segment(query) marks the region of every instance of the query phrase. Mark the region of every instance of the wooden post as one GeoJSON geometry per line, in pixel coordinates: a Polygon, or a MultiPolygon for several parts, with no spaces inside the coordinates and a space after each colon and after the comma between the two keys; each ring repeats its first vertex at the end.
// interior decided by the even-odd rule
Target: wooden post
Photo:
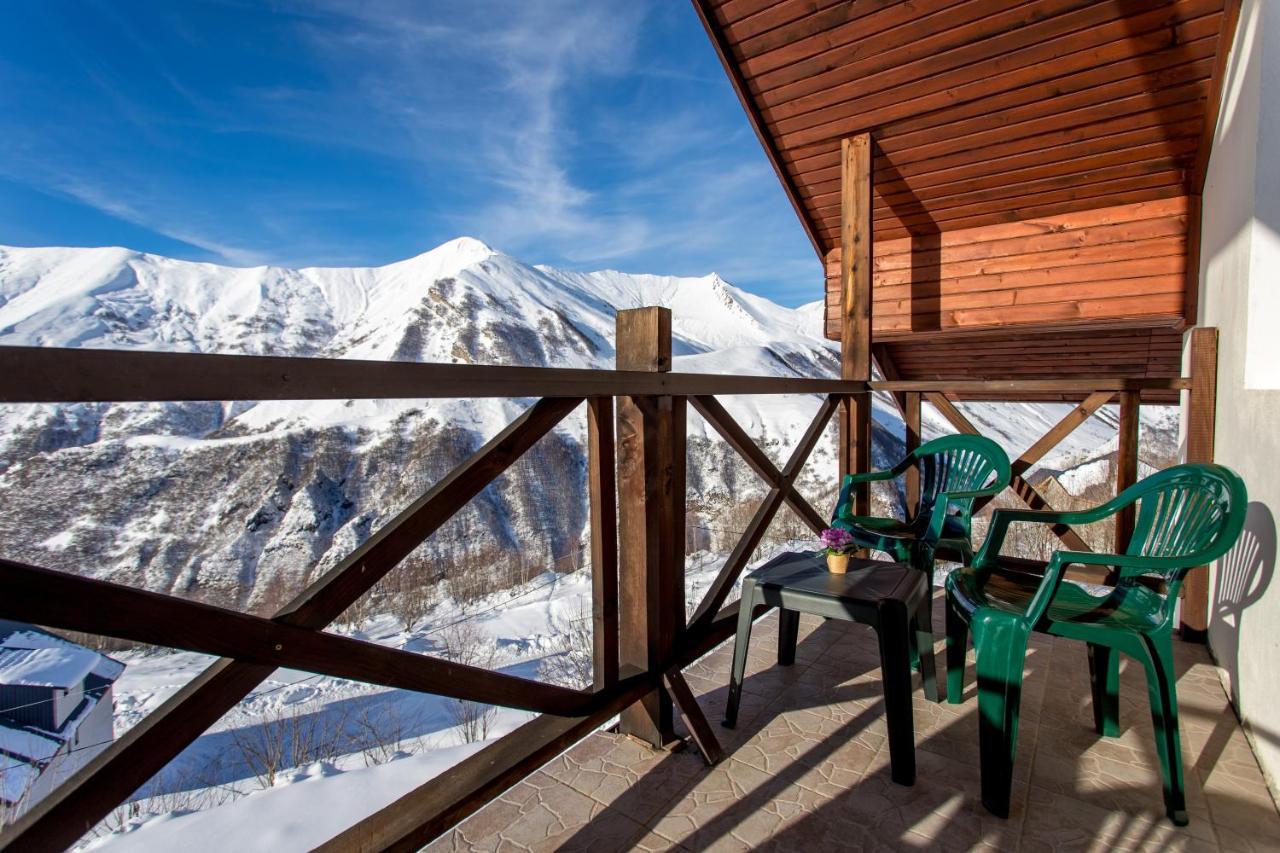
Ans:
{"type": "MultiPolygon", "coordinates": [[[[1125,391],[1120,394],[1120,414],[1115,474],[1117,495],[1136,483],[1138,478],[1139,454],[1140,391],[1125,391]]],[[[1115,518],[1114,553],[1124,554],[1129,545],[1135,525],[1135,507],[1131,505],[1118,512],[1115,518]]]]}
{"type": "MultiPolygon", "coordinates": [[[[872,145],[870,133],[863,134],[842,140],[841,280],[842,284],[841,337],[841,375],[843,379],[869,381],[871,377],[872,300],[871,290],[873,253],[872,217],[872,145]]],[[[840,474],[870,471],[871,457],[871,416],[872,402],[870,394],[858,394],[847,398],[840,420],[840,474]]],[[[855,513],[862,516],[870,513],[870,484],[861,484],[855,491],[855,513]]]]}
{"type": "MultiPolygon", "coordinates": [[[[903,416],[905,427],[905,450],[908,455],[921,445],[921,394],[917,392],[907,392],[904,396],[903,416]]],[[[920,473],[918,467],[910,467],[905,475],[906,508],[908,517],[912,517],[918,508],[920,499],[920,473]]]]}
{"type": "Polygon", "coordinates": [[[593,688],[598,691],[617,683],[619,667],[618,642],[617,508],[614,443],[613,401],[611,397],[589,398],[587,414],[588,433],[590,518],[591,534],[593,643],[593,688]]]}
{"type": "MultiPolygon", "coordinates": [[[[1217,350],[1218,329],[1198,327],[1191,330],[1189,348],[1189,376],[1191,384],[1187,399],[1187,428],[1185,462],[1208,463],[1213,462],[1216,408],[1217,350]]],[[[1184,640],[1203,643],[1207,638],[1209,586],[1208,567],[1198,567],[1190,572],[1184,581],[1181,614],[1181,635],[1184,640]]]]}
{"type": "MultiPolygon", "coordinates": [[[[617,452],[619,551],[619,654],[624,671],[654,671],[665,664],[684,625],[683,573],[685,490],[685,398],[668,396],[620,397],[617,410],[617,452]]],[[[671,370],[671,310],[651,307],[618,311],[616,347],[618,369],[660,372],[671,370]]],[[[621,713],[620,730],[660,748],[675,740],[671,699],[665,690],[657,689],[621,713]]]]}

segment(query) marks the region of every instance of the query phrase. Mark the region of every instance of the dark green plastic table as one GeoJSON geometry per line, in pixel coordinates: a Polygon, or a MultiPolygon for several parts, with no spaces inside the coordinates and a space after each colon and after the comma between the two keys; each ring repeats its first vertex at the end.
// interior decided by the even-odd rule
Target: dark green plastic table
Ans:
{"type": "Polygon", "coordinates": [[[846,575],[829,573],[824,556],[811,553],[783,553],[744,578],[729,695],[723,724],[731,729],[736,722],[755,607],[762,604],[780,607],[778,663],[784,666],[794,663],[800,613],[807,613],[871,625],[878,636],[893,781],[906,785],[915,783],[915,766],[911,676],[912,660],[918,656],[926,697],[938,701],[934,658],[929,587],[925,574],[905,564],[851,558],[846,575]]]}

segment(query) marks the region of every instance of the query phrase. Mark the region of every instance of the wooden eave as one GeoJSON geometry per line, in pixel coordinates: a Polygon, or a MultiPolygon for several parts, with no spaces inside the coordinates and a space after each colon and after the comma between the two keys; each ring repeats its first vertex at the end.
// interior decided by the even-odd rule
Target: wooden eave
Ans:
{"type": "Polygon", "coordinates": [[[875,339],[884,355],[895,356],[903,379],[1026,375],[1054,378],[1121,369],[1138,376],[1177,376],[1175,349],[1195,303],[1200,192],[1240,0],[693,0],[759,139],[828,274],[828,337],[840,337],[831,298],[838,289],[841,139],[866,131],[874,138],[875,339]],[[1017,345],[1052,331],[1063,347],[1017,345]],[[1096,360],[1070,341],[1092,336],[1096,360]],[[1001,366],[990,353],[1015,354],[1001,366]]]}

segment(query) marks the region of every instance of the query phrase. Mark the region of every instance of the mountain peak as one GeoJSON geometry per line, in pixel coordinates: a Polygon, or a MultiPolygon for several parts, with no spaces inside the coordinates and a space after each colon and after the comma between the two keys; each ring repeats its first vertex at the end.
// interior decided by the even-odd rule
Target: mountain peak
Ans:
{"type": "Polygon", "coordinates": [[[461,235],[436,247],[432,252],[447,251],[488,255],[497,254],[495,250],[479,239],[465,235],[461,235]]]}
{"type": "Polygon", "coordinates": [[[410,258],[389,264],[390,267],[407,267],[416,268],[425,263],[433,267],[448,268],[452,271],[460,270],[500,253],[483,242],[470,236],[460,236],[410,258]]]}

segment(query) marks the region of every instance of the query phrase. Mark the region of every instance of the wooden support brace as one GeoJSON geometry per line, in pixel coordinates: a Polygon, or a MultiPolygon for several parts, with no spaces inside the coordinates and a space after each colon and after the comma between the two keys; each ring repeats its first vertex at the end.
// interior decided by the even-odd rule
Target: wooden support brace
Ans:
{"type": "MultiPolygon", "coordinates": [[[[1214,458],[1216,415],[1217,345],[1218,328],[1198,327],[1190,331],[1189,352],[1191,386],[1186,399],[1187,412],[1186,463],[1211,463],[1214,458]]],[[[1199,567],[1190,571],[1184,580],[1181,607],[1180,630],[1183,640],[1195,642],[1207,641],[1209,594],[1208,567],[1199,567]]]]}
{"type": "MultiPolygon", "coordinates": [[[[925,396],[959,432],[976,435],[980,434],[976,427],[941,393],[929,393],[925,396]]],[[[1036,510],[1051,510],[1052,506],[1032,485],[1018,474],[1011,478],[1010,486],[1029,508],[1036,510]]],[[[1051,529],[1072,551],[1091,552],[1092,550],[1084,540],[1067,525],[1055,525],[1051,529]]],[[[1076,576],[1086,577],[1092,580],[1102,580],[1104,573],[1078,569],[1073,571],[1076,576]]]]}
{"type": "Polygon", "coordinates": [[[770,486],[781,491],[785,502],[818,534],[827,526],[824,519],[798,491],[792,482],[785,481],[784,475],[715,398],[710,396],[689,397],[691,404],[770,486]]]}
{"type": "Polygon", "coordinates": [[[691,736],[707,764],[712,767],[723,759],[724,753],[702,710],[679,669],[671,669],[663,675],[664,684],[681,716],[689,730],[691,736]]]}
{"type": "MultiPolygon", "coordinates": [[[[921,394],[917,392],[905,392],[902,412],[905,428],[905,450],[909,455],[921,445],[921,394]]],[[[912,517],[919,510],[921,485],[919,466],[914,465],[907,469],[905,477],[905,494],[906,506],[912,517]]]]}
{"type": "MultiPolygon", "coordinates": [[[[1100,391],[1092,394],[1072,410],[1015,460],[1011,464],[1011,484],[1015,491],[1022,491],[1023,475],[1028,471],[1041,459],[1112,399],[1114,392],[1108,391],[1100,391]]],[[[990,503],[995,496],[988,496],[975,502],[974,508],[975,512],[990,503]]],[[[956,415],[963,417],[952,405],[951,411],[956,415]]],[[[953,415],[944,412],[950,421],[953,415]]]]}
{"type": "MultiPolygon", "coordinates": [[[[719,573],[711,585],[690,621],[690,630],[705,628],[722,605],[782,502],[784,488],[774,487],[767,494],[719,573]]],[[[838,404],[836,397],[829,397],[823,403],[783,469],[781,483],[787,485],[792,483],[824,431],[838,404]]]]}
{"type": "Polygon", "coordinates": [[[313,629],[298,627],[222,608],[100,580],[0,559],[0,618],[31,620],[45,626],[236,659],[273,668],[283,667],[377,685],[514,708],[571,716],[591,711],[595,697],[587,693],[313,629]]]}
{"type": "MultiPolygon", "coordinates": [[[[841,157],[841,379],[867,381],[871,380],[873,225],[873,147],[870,133],[842,139],[841,157]]],[[[868,393],[848,396],[840,417],[840,478],[849,473],[865,473],[871,470],[871,428],[872,398],[868,393]]],[[[870,515],[870,483],[859,483],[854,488],[854,512],[858,515],[870,515]]]]}
{"type": "MultiPolygon", "coordinates": [[[[0,834],[0,850],[59,849],[69,847],[222,716],[272,672],[274,667],[222,658],[209,666],[151,713],[98,754],[0,834]]],[[[472,455],[277,614],[275,621],[316,630],[327,625],[417,546],[568,414],[581,399],[541,399],[472,455]]]]}
{"type": "Polygon", "coordinates": [[[596,396],[588,401],[588,481],[590,513],[592,579],[593,655],[593,685],[598,692],[617,682],[619,673],[618,630],[617,500],[614,443],[614,415],[613,398],[596,396]]]}
{"type": "MultiPolygon", "coordinates": [[[[617,409],[617,466],[619,550],[619,656],[621,666],[651,673],[671,655],[677,638],[684,628],[685,398],[668,396],[620,397],[617,409]]],[[[671,310],[652,307],[618,311],[616,345],[619,368],[660,372],[671,369],[671,310]]],[[[658,684],[655,689],[621,713],[620,730],[659,748],[675,740],[671,698],[658,684]]]]}
{"type": "MultiPolygon", "coordinates": [[[[1121,392],[1119,431],[1115,471],[1115,486],[1117,495],[1135,484],[1138,480],[1139,456],[1140,396],[1139,392],[1121,392]]],[[[1136,505],[1130,504],[1119,511],[1115,518],[1114,546],[1115,553],[1124,554],[1129,546],[1134,529],[1136,514],[1136,505]]]]}

